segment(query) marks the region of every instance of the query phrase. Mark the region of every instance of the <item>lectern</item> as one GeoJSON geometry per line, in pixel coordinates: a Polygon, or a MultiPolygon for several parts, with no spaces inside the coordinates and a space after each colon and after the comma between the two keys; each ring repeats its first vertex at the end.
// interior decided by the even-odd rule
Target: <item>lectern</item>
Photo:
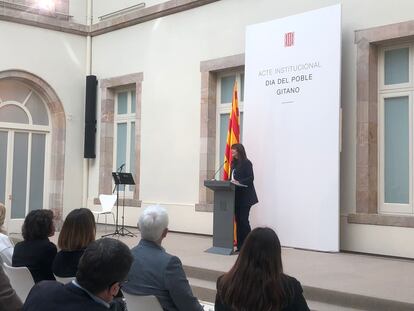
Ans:
{"type": "MultiPolygon", "coordinates": [[[[133,177],[131,173],[126,173],[117,171],[116,172],[112,172],[112,174],[115,185],[117,198],[116,203],[116,215],[115,230],[113,233],[102,235],[102,237],[105,237],[114,235],[114,236],[118,235],[125,236],[125,235],[130,236],[134,236],[136,235],[131,232],[125,228],[124,223],[124,219],[125,205],[124,201],[125,197],[125,187],[124,190],[123,208],[122,219],[122,225],[119,230],[118,222],[119,202],[119,186],[122,185],[135,185],[135,183],[133,177]]],[[[123,166],[122,165],[120,169],[121,171],[123,166]]]]}
{"type": "Polygon", "coordinates": [[[236,185],[230,181],[210,180],[205,180],[204,185],[208,188],[214,191],[214,204],[213,227],[213,247],[209,248],[206,252],[210,253],[226,255],[230,255],[233,253],[234,231],[234,212],[235,190],[236,185]]]}

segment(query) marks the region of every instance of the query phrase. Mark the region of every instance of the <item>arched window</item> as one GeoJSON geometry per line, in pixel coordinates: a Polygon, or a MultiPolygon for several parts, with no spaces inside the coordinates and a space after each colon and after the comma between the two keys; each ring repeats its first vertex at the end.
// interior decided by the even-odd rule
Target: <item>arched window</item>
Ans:
{"type": "Polygon", "coordinates": [[[14,231],[21,226],[22,221],[30,210],[48,208],[46,189],[46,173],[50,157],[49,145],[51,128],[49,111],[45,102],[42,98],[34,89],[22,82],[10,79],[2,79],[0,83],[0,201],[6,204],[9,231],[14,231]]]}
{"type": "Polygon", "coordinates": [[[0,83],[0,122],[5,123],[19,123],[36,126],[49,126],[49,115],[45,104],[38,94],[23,83],[11,80],[2,80],[0,83]]]}

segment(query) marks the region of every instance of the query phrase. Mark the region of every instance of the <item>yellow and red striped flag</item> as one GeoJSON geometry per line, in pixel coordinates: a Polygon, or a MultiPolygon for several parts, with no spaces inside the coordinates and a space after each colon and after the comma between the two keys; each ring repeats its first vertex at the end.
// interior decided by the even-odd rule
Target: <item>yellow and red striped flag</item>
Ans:
{"type": "MultiPolygon", "coordinates": [[[[238,104],[238,100],[237,81],[235,81],[233,89],[232,106],[229,119],[229,125],[227,135],[226,145],[224,158],[225,162],[224,167],[223,179],[227,180],[231,179],[231,166],[232,158],[231,147],[232,145],[240,142],[240,125],[238,104]]],[[[237,246],[237,224],[234,219],[234,245],[237,246]]]]}
{"type": "Polygon", "coordinates": [[[232,160],[231,147],[232,145],[240,142],[240,126],[239,117],[238,100],[237,81],[235,81],[233,90],[232,105],[232,109],[230,113],[226,144],[224,158],[225,162],[224,167],[223,180],[227,180],[231,179],[230,173],[232,160]]]}

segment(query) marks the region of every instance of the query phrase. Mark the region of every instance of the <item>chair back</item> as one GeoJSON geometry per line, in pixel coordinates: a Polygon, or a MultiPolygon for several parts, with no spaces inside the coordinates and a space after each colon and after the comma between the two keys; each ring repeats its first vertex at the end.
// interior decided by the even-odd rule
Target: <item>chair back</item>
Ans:
{"type": "Polygon", "coordinates": [[[16,293],[23,303],[25,301],[31,289],[35,284],[32,275],[27,267],[12,267],[3,262],[4,270],[8,277],[9,277],[10,283],[12,287],[16,292],[16,293]]]}
{"type": "Polygon", "coordinates": [[[161,306],[156,297],[152,295],[146,296],[144,296],[134,295],[123,292],[123,294],[125,298],[128,310],[135,311],[147,310],[156,311],[163,311],[162,307],[161,306]]]}
{"type": "Polygon", "coordinates": [[[11,251],[8,249],[4,249],[6,250],[0,251],[0,261],[1,263],[5,263],[9,265],[10,267],[12,264],[11,259],[13,248],[11,251]]]}
{"type": "Polygon", "coordinates": [[[66,284],[71,282],[71,281],[75,279],[75,277],[61,277],[54,275],[56,279],[56,281],[61,282],[59,283],[66,284]]]}
{"type": "Polygon", "coordinates": [[[3,262],[9,265],[10,267],[12,264],[12,258],[14,250],[14,244],[13,242],[7,235],[0,233],[0,262],[3,263],[3,262]]]}
{"type": "Polygon", "coordinates": [[[99,197],[102,209],[102,212],[111,212],[114,205],[116,201],[117,197],[117,196],[113,194],[111,195],[100,194],[99,197]]]}

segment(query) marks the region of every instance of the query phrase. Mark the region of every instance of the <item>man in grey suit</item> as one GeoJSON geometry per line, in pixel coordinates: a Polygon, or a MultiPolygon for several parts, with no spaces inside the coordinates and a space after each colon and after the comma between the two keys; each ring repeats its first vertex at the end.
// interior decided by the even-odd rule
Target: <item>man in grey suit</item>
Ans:
{"type": "Polygon", "coordinates": [[[138,245],[131,250],[134,260],[128,275],[128,281],[123,287],[124,291],[131,294],[142,295],[155,295],[165,311],[202,311],[203,308],[193,294],[179,258],[175,256],[168,254],[161,245],[162,241],[166,236],[168,231],[168,215],[165,209],[159,206],[150,206],[143,211],[139,219],[138,227],[141,232],[141,239],[138,245]]]}

